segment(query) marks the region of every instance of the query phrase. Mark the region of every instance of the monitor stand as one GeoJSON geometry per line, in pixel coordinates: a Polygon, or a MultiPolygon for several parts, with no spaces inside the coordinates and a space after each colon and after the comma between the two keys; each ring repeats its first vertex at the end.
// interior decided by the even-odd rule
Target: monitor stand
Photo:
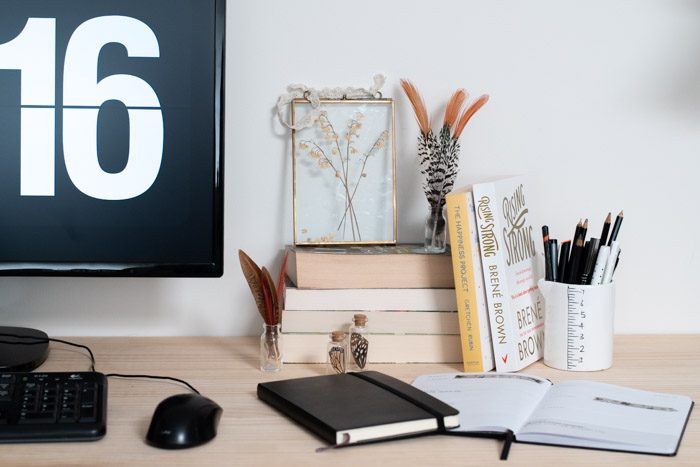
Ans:
{"type": "Polygon", "coordinates": [[[0,371],[13,372],[20,372],[31,371],[39,366],[47,359],[49,351],[48,338],[47,334],[36,329],[17,327],[0,326],[0,342],[21,342],[27,344],[18,344],[0,343],[0,371]],[[2,336],[2,334],[10,334],[35,338],[35,339],[9,337],[2,336]]]}

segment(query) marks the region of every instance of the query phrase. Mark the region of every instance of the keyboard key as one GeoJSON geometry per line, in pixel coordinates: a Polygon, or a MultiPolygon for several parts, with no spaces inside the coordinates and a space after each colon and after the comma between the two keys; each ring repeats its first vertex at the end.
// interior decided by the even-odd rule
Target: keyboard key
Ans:
{"type": "Polygon", "coordinates": [[[55,422],[55,418],[52,414],[36,413],[26,413],[28,414],[21,415],[18,421],[19,424],[32,424],[53,423],[55,422]]]}
{"type": "Polygon", "coordinates": [[[75,411],[62,411],[58,417],[58,423],[75,423],[77,419],[77,416],[75,411]]]}
{"type": "Polygon", "coordinates": [[[96,421],[96,411],[94,406],[92,407],[81,407],[80,412],[79,423],[90,423],[96,421]]]}

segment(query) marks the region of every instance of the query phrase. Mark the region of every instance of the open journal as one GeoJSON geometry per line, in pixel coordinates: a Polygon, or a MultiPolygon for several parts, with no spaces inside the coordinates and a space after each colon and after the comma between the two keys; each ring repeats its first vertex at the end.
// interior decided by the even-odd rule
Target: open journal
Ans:
{"type": "Polygon", "coordinates": [[[496,373],[447,373],[421,376],[412,383],[418,388],[454,407],[460,412],[460,427],[448,431],[457,434],[512,434],[514,441],[519,442],[665,455],[676,455],[694,401],[685,396],[651,392],[590,381],[569,381],[553,384],[548,379],[522,374],[496,373]]]}

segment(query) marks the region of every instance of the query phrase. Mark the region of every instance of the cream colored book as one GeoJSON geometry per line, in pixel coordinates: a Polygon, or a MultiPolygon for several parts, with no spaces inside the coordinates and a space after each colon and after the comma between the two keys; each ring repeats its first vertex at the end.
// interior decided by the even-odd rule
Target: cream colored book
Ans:
{"type": "MultiPolygon", "coordinates": [[[[449,363],[461,362],[461,355],[459,335],[415,335],[370,334],[366,335],[369,344],[367,356],[369,364],[376,363],[449,363]]],[[[288,363],[323,363],[327,362],[326,347],[330,337],[327,333],[283,333],[283,362],[288,363]]]]}
{"type": "Polygon", "coordinates": [[[422,245],[393,245],[387,246],[371,245],[367,246],[307,247],[294,246],[288,247],[289,255],[287,270],[287,275],[298,288],[327,289],[348,289],[441,288],[454,289],[454,282],[449,251],[438,254],[428,254],[422,245]]]}
{"type": "Polygon", "coordinates": [[[454,311],[458,309],[454,289],[438,288],[388,289],[301,289],[287,285],[285,299],[285,309],[292,310],[375,310],[398,311],[454,311]]]}
{"type": "Polygon", "coordinates": [[[296,310],[285,310],[282,315],[282,332],[329,333],[335,330],[345,330],[352,321],[354,314],[359,313],[366,315],[368,319],[367,326],[370,332],[382,334],[437,334],[450,335],[459,334],[457,311],[362,311],[296,310]]]}

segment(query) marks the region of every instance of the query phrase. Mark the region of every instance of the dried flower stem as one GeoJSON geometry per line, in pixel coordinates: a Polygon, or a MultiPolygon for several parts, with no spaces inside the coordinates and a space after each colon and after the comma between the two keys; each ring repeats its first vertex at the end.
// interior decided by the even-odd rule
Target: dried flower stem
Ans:
{"type": "MultiPolygon", "coordinates": [[[[376,140],[368,152],[363,156],[364,158],[359,177],[352,194],[350,198],[350,205],[352,205],[352,202],[363,177],[362,176],[368,159],[376,149],[378,149],[382,140],[383,140],[385,136],[385,132],[382,132],[376,140]]],[[[347,215],[348,210],[347,208],[341,220],[341,224],[343,222],[347,215]]],[[[348,145],[349,148],[349,142],[348,145]]]]}
{"type": "MultiPolygon", "coordinates": [[[[351,202],[351,198],[348,185],[347,184],[347,177],[344,176],[339,178],[345,191],[346,197],[346,212],[350,209],[351,215],[351,226],[354,240],[356,235],[355,228],[357,226],[359,236],[359,226],[354,208],[351,202]]],[[[315,142],[308,140],[303,140],[302,143],[311,144],[319,151],[323,158],[329,165],[334,172],[343,174],[343,172],[338,171],[336,167],[321,147],[315,142]]],[[[342,155],[339,156],[342,162],[342,155]]],[[[343,219],[345,219],[344,215],[343,219]]]]}

